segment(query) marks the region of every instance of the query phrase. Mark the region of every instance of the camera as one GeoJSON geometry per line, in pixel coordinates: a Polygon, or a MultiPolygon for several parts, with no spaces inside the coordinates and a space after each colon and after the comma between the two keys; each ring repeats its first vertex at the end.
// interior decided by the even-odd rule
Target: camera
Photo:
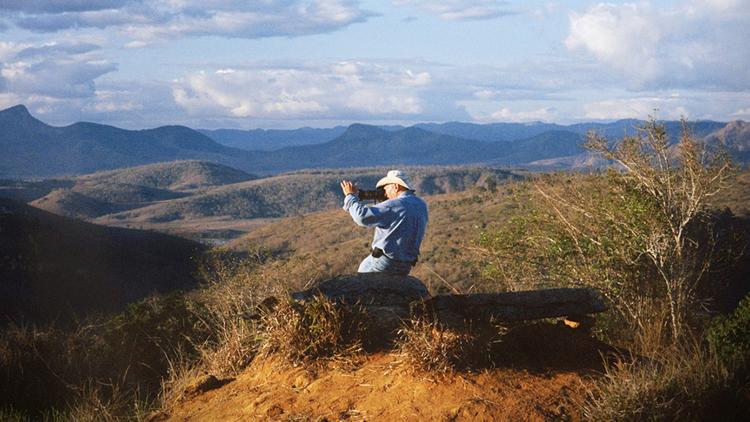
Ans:
{"type": "Polygon", "coordinates": [[[387,200],[384,187],[379,187],[374,190],[358,190],[358,198],[361,200],[373,200],[377,202],[381,202],[387,200]]]}

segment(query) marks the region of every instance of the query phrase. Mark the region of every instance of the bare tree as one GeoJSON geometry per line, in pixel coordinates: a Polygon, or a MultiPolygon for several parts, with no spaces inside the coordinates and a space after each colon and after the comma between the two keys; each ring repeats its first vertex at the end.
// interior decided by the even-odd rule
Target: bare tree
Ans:
{"type": "Polygon", "coordinates": [[[586,146],[590,150],[617,164],[621,170],[613,174],[616,182],[635,190],[653,205],[651,212],[656,214],[651,216],[658,224],[649,224],[649,232],[633,231],[637,255],[647,258],[663,288],[667,305],[672,337],[675,341],[683,331],[687,312],[694,303],[696,286],[711,265],[712,236],[705,236],[702,240],[708,243],[701,245],[698,239],[690,234],[690,227],[701,222],[706,213],[709,200],[726,187],[735,170],[726,154],[710,150],[705,143],[695,139],[684,120],[679,141],[676,145],[670,146],[665,127],[652,119],[634,135],[626,137],[619,143],[612,145],[603,137],[595,133],[589,133],[586,146]]]}

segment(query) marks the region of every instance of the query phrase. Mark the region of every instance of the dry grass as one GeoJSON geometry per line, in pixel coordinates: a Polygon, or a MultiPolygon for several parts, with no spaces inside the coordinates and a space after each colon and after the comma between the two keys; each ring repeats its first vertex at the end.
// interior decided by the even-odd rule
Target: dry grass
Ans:
{"type": "Polygon", "coordinates": [[[589,392],[589,398],[584,410],[586,417],[591,421],[694,420],[718,420],[727,421],[744,420],[750,413],[750,371],[746,361],[736,361],[729,364],[722,363],[716,356],[696,346],[681,346],[677,349],[664,350],[655,359],[643,360],[620,360],[607,366],[603,378],[594,383],[589,392]]]}
{"type": "Polygon", "coordinates": [[[262,320],[264,341],[261,350],[265,355],[278,354],[291,364],[308,363],[319,358],[332,358],[355,355],[363,350],[362,344],[367,335],[366,314],[362,307],[336,304],[320,295],[305,303],[299,303],[289,299],[281,301],[274,311],[263,316],[262,320]]]}
{"type": "Polygon", "coordinates": [[[485,330],[477,330],[467,325],[459,329],[450,329],[443,327],[438,323],[422,318],[415,318],[407,323],[399,332],[399,337],[397,341],[397,350],[403,362],[418,370],[442,374],[450,373],[456,370],[476,366],[483,366],[490,362],[490,349],[491,343],[499,339],[499,331],[490,327],[485,330]]]}
{"type": "Polygon", "coordinates": [[[178,354],[176,358],[171,360],[168,375],[162,379],[162,386],[161,391],[158,397],[159,408],[159,412],[168,413],[187,397],[187,393],[191,386],[195,385],[198,379],[206,373],[203,365],[196,364],[184,356],[178,354]]]}
{"type": "Polygon", "coordinates": [[[137,393],[125,391],[117,384],[106,384],[90,382],[84,385],[77,393],[77,398],[73,405],[63,414],[56,414],[53,420],[76,422],[104,422],[137,421],[144,420],[151,409],[151,403],[139,400],[137,393]]]}
{"type": "Polygon", "coordinates": [[[249,319],[248,316],[256,313],[260,304],[266,299],[272,297],[287,297],[289,291],[299,290],[308,285],[331,276],[316,260],[304,256],[287,259],[271,260],[263,250],[249,250],[247,258],[240,260],[231,259],[224,256],[215,256],[204,272],[204,279],[208,281],[208,285],[198,299],[205,307],[204,323],[211,328],[214,338],[209,342],[199,345],[200,363],[208,372],[220,376],[232,376],[237,374],[252,361],[265,337],[257,321],[249,319]]]}

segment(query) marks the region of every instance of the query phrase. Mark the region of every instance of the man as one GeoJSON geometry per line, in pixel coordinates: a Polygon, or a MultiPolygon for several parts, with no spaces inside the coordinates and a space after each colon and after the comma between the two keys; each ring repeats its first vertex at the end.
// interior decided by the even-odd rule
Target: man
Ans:
{"type": "Polygon", "coordinates": [[[420,246],[424,236],[428,221],[428,211],[426,203],[414,194],[414,190],[406,174],[399,170],[390,170],[386,176],[378,181],[377,187],[384,187],[387,200],[373,205],[367,206],[360,202],[358,196],[358,189],[353,182],[345,180],[340,183],[345,196],[343,209],[349,212],[355,223],[364,227],[376,227],[372,244],[372,253],[361,262],[358,272],[380,272],[407,275],[418,260],[420,246]]]}

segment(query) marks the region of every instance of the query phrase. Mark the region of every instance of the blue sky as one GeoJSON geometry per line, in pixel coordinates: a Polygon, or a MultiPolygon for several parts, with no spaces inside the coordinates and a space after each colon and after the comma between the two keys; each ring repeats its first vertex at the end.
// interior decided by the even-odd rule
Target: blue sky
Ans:
{"type": "Polygon", "coordinates": [[[199,128],[264,128],[325,127],[356,122],[376,124],[458,121],[483,123],[540,121],[563,123],[645,117],[653,113],[664,119],[750,120],[750,0],[702,0],[623,2],[559,1],[365,0],[1,0],[0,5],[0,108],[23,103],[43,121],[60,126],[83,120],[135,129],[177,123],[199,128]]]}

